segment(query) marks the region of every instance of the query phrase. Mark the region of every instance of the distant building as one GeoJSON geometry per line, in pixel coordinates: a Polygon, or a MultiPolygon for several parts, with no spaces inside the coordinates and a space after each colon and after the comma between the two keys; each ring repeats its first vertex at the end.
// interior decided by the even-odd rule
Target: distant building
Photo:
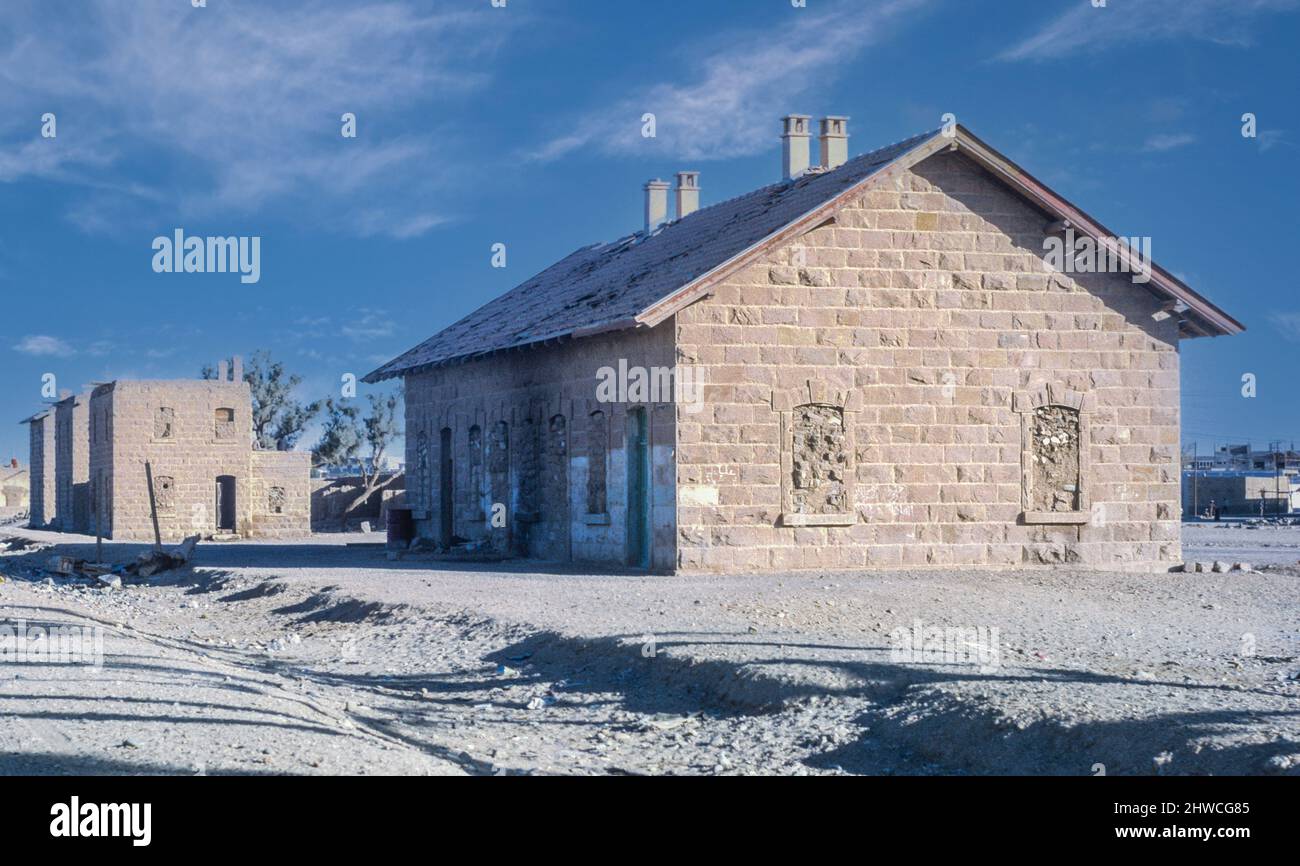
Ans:
{"type": "Polygon", "coordinates": [[[219,364],[216,380],[119,380],[96,386],[88,395],[65,398],[51,411],[30,418],[33,462],[41,460],[42,500],[39,525],[89,532],[120,540],[153,541],[155,517],[163,541],[176,541],[193,534],[238,534],[245,537],[300,537],[310,534],[310,453],[253,450],[250,391],[237,359],[232,377],[227,379],[225,363],[219,364]],[[50,421],[52,417],[58,494],[53,515],[46,508],[50,495],[45,466],[50,465],[50,421]]]}
{"type": "Polygon", "coordinates": [[[1183,455],[1183,471],[1210,471],[1215,470],[1249,472],[1256,471],[1281,472],[1285,474],[1300,474],[1300,452],[1290,448],[1283,448],[1255,449],[1249,444],[1219,446],[1211,455],[1201,455],[1185,451],[1183,455]]]}
{"type": "Polygon", "coordinates": [[[10,464],[0,468],[0,517],[11,517],[29,509],[30,505],[30,471],[18,465],[17,460],[11,460],[10,464]]]}
{"type": "Polygon", "coordinates": [[[1183,511],[1185,516],[1205,515],[1212,500],[1222,516],[1272,516],[1300,511],[1300,476],[1280,474],[1272,471],[1249,471],[1216,470],[1207,472],[1184,472],[1182,484],[1183,511]]]}

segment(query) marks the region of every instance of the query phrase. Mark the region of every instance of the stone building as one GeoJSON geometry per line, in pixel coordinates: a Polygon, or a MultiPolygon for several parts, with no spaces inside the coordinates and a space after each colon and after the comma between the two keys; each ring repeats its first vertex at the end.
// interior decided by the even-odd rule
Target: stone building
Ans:
{"type": "Polygon", "coordinates": [[[56,482],[55,475],[56,453],[55,418],[53,409],[46,409],[26,419],[22,423],[29,425],[30,454],[29,459],[29,525],[34,528],[46,528],[52,526],[56,515],[56,482]]]}
{"type": "Polygon", "coordinates": [[[1125,242],[960,126],[927,133],[849,160],[845,117],[821,120],[821,165],[810,166],[810,117],[784,118],[783,181],[701,210],[698,173],[676,176],[677,219],[667,221],[669,183],[646,183],[646,230],[613,242],[585,247],[369,375],[370,383],[401,376],[406,390],[408,493],[419,535],[446,544],[471,543],[519,555],[693,572],[943,566],[1011,567],[1068,563],[1157,571],[1179,561],[1179,341],[1241,332],[1243,326],[1144,255],[1142,239],[1125,242]]]}
{"type": "Polygon", "coordinates": [[[0,519],[12,517],[30,509],[30,470],[20,467],[15,457],[7,466],[0,467],[0,519]]]}
{"type": "Polygon", "coordinates": [[[94,532],[90,521],[89,468],[89,411],[90,393],[64,397],[54,407],[56,437],[55,462],[56,514],[55,526],[62,531],[81,533],[94,532]]]}
{"type": "Polygon", "coordinates": [[[1205,516],[1212,501],[1221,516],[1272,516],[1292,514],[1300,509],[1300,477],[1277,472],[1220,470],[1205,472],[1184,472],[1182,480],[1182,498],[1183,512],[1186,517],[1205,516]]]}
{"type": "Polygon", "coordinates": [[[32,421],[32,457],[47,466],[55,455],[59,482],[55,515],[41,514],[44,521],[66,531],[99,532],[118,540],[153,541],[155,512],[161,539],[171,543],[193,534],[275,538],[304,537],[310,534],[310,453],[253,450],[250,392],[237,359],[230,376],[222,363],[214,380],[119,380],[96,386],[88,395],[66,398],[32,421]],[[53,443],[47,442],[51,420],[57,416],[53,443]]]}

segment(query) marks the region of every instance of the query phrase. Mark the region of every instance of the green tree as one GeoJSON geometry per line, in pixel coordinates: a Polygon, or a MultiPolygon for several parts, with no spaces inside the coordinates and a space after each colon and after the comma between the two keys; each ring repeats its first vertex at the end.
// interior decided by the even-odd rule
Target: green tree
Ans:
{"type": "Polygon", "coordinates": [[[341,468],[356,466],[361,477],[362,491],[346,506],[340,523],[346,527],[349,516],[378,492],[392,484],[399,477],[396,472],[384,477],[383,469],[387,452],[401,433],[401,423],[399,419],[400,393],[394,392],[389,394],[368,394],[369,412],[363,416],[361,406],[355,403],[329,398],[322,403],[324,417],[321,437],[314,450],[314,460],[317,466],[341,468]]]}
{"type": "MultiPolygon", "coordinates": [[[[306,427],[321,410],[323,402],[301,403],[293,395],[302,380],[300,376],[287,373],[282,363],[273,359],[268,351],[260,350],[253,353],[245,370],[243,379],[249,384],[252,401],[252,419],[254,443],[259,450],[292,451],[306,427]]],[[[203,379],[217,379],[217,372],[210,366],[204,366],[201,372],[203,379]]]]}

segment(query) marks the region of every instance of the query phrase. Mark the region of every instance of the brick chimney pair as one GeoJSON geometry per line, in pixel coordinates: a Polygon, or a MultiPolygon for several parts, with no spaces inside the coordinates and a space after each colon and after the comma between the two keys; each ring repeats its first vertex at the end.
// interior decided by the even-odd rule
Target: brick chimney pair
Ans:
{"type": "MultiPolygon", "coordinates": [[[[811,116],[805,115],[788,115],[783,120],[783,179],[790,180],[805,174],[810,166],[811,116]]],[[[820,120],[821,169],[826,170],[836,169],[848,160],[848,139],[847,128],[848,116],[826,116],[820,120]]]]}
{"type": "Polygon", "coordinates": [[[229,370],[225,359],[218,360],[216,367],[216,380],[224,382],[227,381],[242,382],[243,378],[243,365],[242,356],[236,354],[231,361],[229,370]]]}

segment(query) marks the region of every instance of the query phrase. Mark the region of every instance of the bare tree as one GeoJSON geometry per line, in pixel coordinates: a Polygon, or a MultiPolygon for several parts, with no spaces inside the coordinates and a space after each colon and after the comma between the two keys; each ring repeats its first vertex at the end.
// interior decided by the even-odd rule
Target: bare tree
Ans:
{"type": "Polygon", "coordinates": [[[315,465],[342,468],[356,466],[361,477],[362,490],[346,507],[341,518],[341,526],[346,527],[349,516],[375,494],[391,485],[399,475],[391,472],[385,479],[383,469],[387,451],[401,433],[398,412],[402,397],[398,392],[385,395],[369,394],[370,412],[363,417],[361,408],[353,403],[327,398],[323,404],[324,420],[321,438],[314,450],[315,465]]]}
{"type": "MultiPolygon", "coordinates": [[[[243,379],[249,384],[252,401],[252,426],[255,446],[262,450],[288,451],[293,449],[309,423],[321,411],[322,401],[303,404],[293,396],[302,379],[299,375],[287,373],[282,363],[272,359],[269,352],[260,350],[253,353],[243,379]]],[[[210,366],[203,366],[201,376],[205,379],[217,379],[217,372],[210,366]]]]}

